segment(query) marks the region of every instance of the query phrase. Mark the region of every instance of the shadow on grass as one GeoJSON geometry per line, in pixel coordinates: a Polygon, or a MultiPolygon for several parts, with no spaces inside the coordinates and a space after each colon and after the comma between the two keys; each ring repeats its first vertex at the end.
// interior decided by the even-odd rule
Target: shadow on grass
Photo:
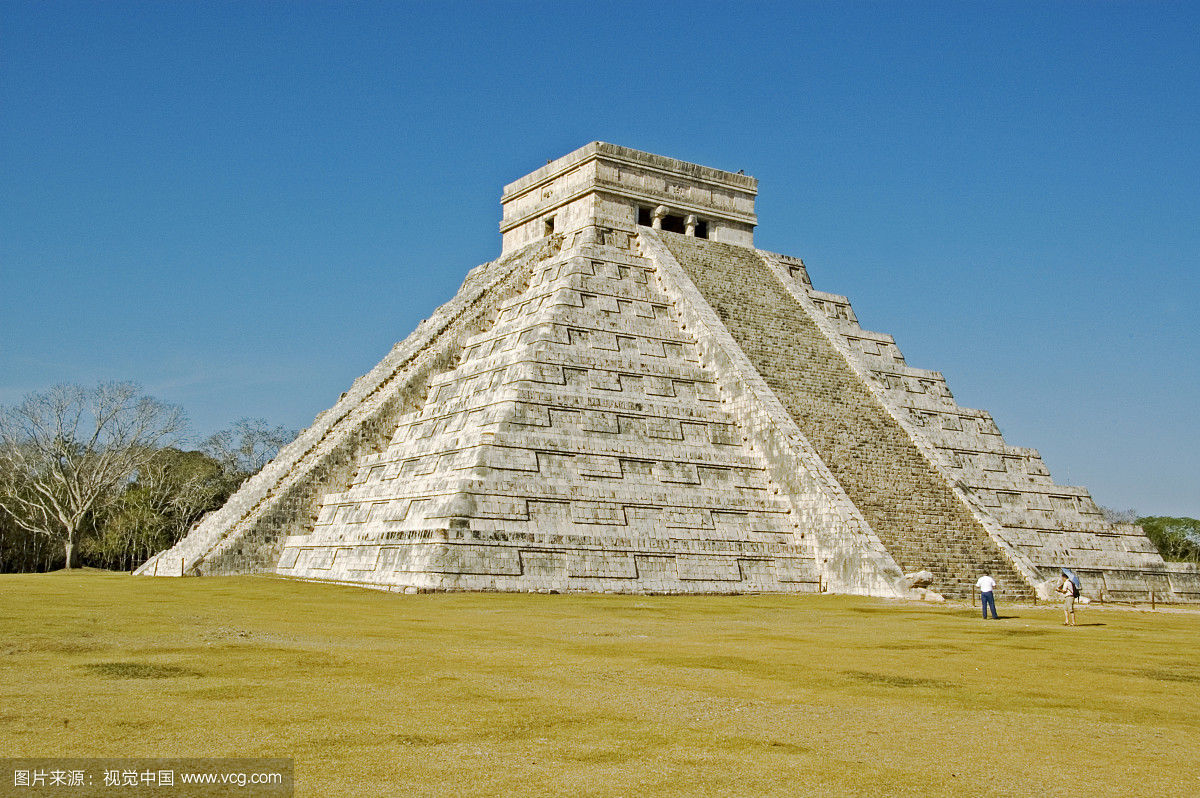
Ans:
{"type": "Polygon", "coordinates": [[[560,758],[567,761],[585,764],[595,764],[599,765],[610,764],[619,764],[638,759],[642,754],[638,752],[628,752],[612,749],[601,749],[578,752],[564,752],[559,754],[560,758]]]}
{"type": "Polygon", "coordinates": [[[812,753],[812,748],[776,739],[761,739],[746,737],[724,737],[718,743],[719,747],[729,751],[739,751],[765,753],[770,752],[794,755],[812,753]]]}
{"type": "Polygon", "coordinates": [[[1186,683],[1196,683],[1200,684],[1200,676],[1193,673],[1186,673],[1170,670],[1144,670],[1136,672],[1136,674],[1152,680],[1160,681],[1186,683]]]}
{"type": "Polygon", "coordinates": [[[197,677],[203,675],[196,671],[176,666],[137,662],[103,662],[83,664],[79,667],[103,678],[118,679],[152,679],[182,677],[197,677]]]}
{"type": "Polygon", "coordinates": [[[895,651],[915,651],[933,654],[943,654],[964,653],[970,650],[966,647],[935,641],[927,642],[865,643],[859,648],[895,651]]]}
{"type": "Polygon", "coordinates": [[[848,677],[872,684],[890,687],[911,688],[928,688],[947,689],[957,687],[954,683],[942,680],[901,676],[892,674],[883,674],[863,671],[850,670],[841,672],[848,677]]]}
{"type": "Polygon", "coordinates": [[[980,621],[991,621],[995,620],[1002,621],[1021,620],[1023,616],[1012,614],[999,614],[994,618],[990,617],[982,618],[980,609],[977,607],[952,610],[954,617],[965,620],[980,621]]]}
{"type": "MultiPolygon", "coordinates": [[[[884,617],[897,617],[897,607],[887,606],[852,606],[847,608],[849,612],[860,615],[876,615],[884,617]]],[[[919,610],[914,610],[906,613],[903,617],[906,622],[934,622],[938,620],[938,614],[924,613],[919,610]]]]}

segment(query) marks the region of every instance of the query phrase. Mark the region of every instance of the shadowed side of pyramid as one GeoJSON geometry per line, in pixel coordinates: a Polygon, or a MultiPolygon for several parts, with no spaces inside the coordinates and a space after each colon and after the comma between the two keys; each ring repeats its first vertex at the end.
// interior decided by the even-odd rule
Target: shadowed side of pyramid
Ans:
{"type": "Polygon", "coordinates": [[[968,598],[981,571],[991,572],[1008,598],[1031,596],[1031,587],[917,446],[845,360],[794,296],[782,285],[755,250],[667,233],[646,232],[647,236],[659,237],[713,307],[721,321],[781,402],[900,566],[909,571],[929,569],[935,574],[940,593],[968,598]]]}

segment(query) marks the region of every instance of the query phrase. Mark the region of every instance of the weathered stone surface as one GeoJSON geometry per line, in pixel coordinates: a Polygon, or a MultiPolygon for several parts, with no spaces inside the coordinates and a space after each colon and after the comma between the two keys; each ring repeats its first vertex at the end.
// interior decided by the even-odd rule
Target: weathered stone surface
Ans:
{"type": "Polygon", "coordinates": [[[1200,600],[1200,574],[1163,563],[1140,530],[1108,526],[1084,489],[1055,485],[1035,451],[1006,445],[987,413],[956,406],[940,374],[908,367],[890,336],[861,330],[846,298],[814,289],[802,260],[753,249],[755,179],[596,142],[547,165],[504,189],[503,257],[472,270],[460,290],[222,508],[204,519],[181,543],[149,560],[139,573],[169,575],[262,571],[397,590],[509,590],[627,592],[831,591],[918,598],[968,597],[981,568],[993,572],[1007,598],[1027,597],[1062,564],[1072,566],[1096,592],[1121,597],[1155,591],[1160,600],[1200,600]]]}
{"type": "Polygon", "coordinates": [[[945,597],[941,594],[935,591],[922,587],[915,587],[910,590],[908,595],[914,599],[930,603],[941,603],[945,602],[945,597]]]}
{"type": "Polygon", "coordinates": [[[928,588],[933,584],[935,577],[932,571],[925,570],[905,574],[902,580],[903,586],[907,588],[928,588]]]}

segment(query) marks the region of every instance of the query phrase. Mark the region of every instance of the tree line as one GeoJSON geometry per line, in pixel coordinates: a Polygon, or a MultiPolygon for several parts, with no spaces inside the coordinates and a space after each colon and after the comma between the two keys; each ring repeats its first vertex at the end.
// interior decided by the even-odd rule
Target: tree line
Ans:
{"type": "Polygon", "coordinates": [[[93,386],[61,385],[27,395],[20,403],[0,408],[0,572],[29,572],[82,565],[128,571],[182,538],[207,512],[219,508],[246,478],[261,469],[296,432],[260,419],[244,419],[202,441],[195,449],[185,447],[187,423],[182,409],[145,394],[134,382],[107,382],[93,386]]]}
{"type": "Polygon", "coordinates": [[[1152,517],[1139,517],[1136,523],[1142,527],[1151,541],[1166,560],[1188,562],[1200,564],[1200,519],[1185,517],[1170,517],[1154,516],[1152,517]]]}

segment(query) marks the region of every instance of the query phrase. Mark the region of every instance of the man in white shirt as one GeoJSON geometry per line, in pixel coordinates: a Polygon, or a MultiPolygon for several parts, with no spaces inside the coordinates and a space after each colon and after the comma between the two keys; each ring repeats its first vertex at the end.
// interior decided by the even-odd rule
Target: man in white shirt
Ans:
{"type": "Polygon", "coordinates": [[[977,581],[976,586],[980,591],[983,616],[985,620],[988,618],[988,607],[991,606],[992,619],[998,619],[994,597],[995,580],[989,575],[985,573],[977,581]]]}

